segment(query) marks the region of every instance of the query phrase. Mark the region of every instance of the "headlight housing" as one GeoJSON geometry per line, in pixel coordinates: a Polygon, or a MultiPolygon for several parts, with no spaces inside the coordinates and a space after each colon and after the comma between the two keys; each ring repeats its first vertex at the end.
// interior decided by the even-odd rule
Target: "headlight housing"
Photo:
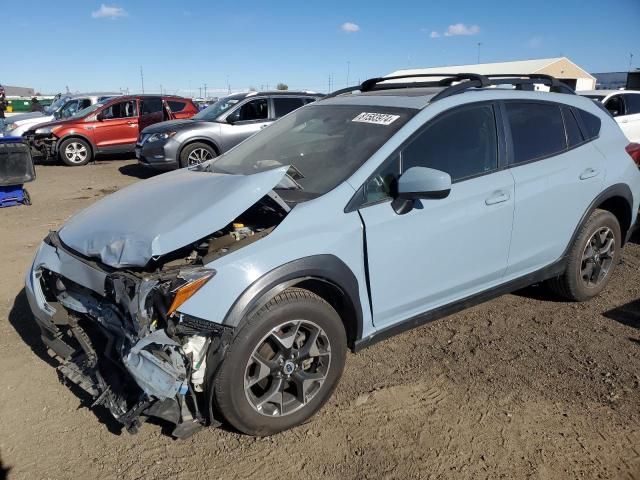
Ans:
{"type": "Polygon", "coordinates": [[[165,140],[174,136],[177,133],[174,131],[168,131],[170,132],[156,133],[152,134],[148,137],[147,142],[149,143],[161,140],[165,140]]]}
{"type": "Polygon", "coordinates": [[[204,268],[182,269],[172,283],[171,295],[173,295],[171,304],[166,315],[171,316],[184,303],[190,298],[216,274],[216,270],[204,268]]]}
{"type": "Polygon", "coordinates": [[[10,131],[15,129],[19,126],[15,123],[6,123],[4,126],[4,130],[6,131],[10,131]]]}
{"type": "Polygon", "coordinates": [[[47,127],[36,128],[35,133],[37,135],[44,135],[53,133],[59,127],[55,126],[51,126],[47,127]]]}

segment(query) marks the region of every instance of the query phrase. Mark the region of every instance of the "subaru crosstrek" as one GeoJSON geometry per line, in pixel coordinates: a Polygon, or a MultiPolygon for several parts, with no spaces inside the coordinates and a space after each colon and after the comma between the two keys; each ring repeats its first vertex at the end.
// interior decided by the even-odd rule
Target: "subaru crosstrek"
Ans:
{"type": "Polygon", "coordinates": [[[552,77],[496,78],[466,73],[402,85],[378,78],[295,111],[213,161],[167,173],[120,190],[72,217],[58,232],[51,232],[40,246],[26,280],[27,297],[47,346],[58,356],[60,374],[92,395],[92,405],[103,405],[130,431],[135,431],[143,417],[156,416],[175,424],[173,435],[183,438],[205,424],[219,425],[222,421],[249,435],[269,435],[305,422],[328,400],[342,374],[347,348],[356,351],[381,339],[526,285],[545,281],[567,300],[585,301],[600,293],[610,280],[635,221],[640,199],[640,171],[625,150],[627,141],[612,117],[591,100],[576,95],[552,77]],[[550,85],[552,92],[526,91],[533,81],[550,85]]]}
{"type": "Polygon", "coordinates": [[[222,98],[188,120],[178,120],[162,122],[148,127],[141,131],[136,147],[136,155],[142,165],[164,170],[190,166],[209,160],[225,152],[252,135],[265,128],[274,121],[295,110],[322,97],[321,95],[304,92],[279,91],[277,92],[253,92],[237,94],[222,98]]]}

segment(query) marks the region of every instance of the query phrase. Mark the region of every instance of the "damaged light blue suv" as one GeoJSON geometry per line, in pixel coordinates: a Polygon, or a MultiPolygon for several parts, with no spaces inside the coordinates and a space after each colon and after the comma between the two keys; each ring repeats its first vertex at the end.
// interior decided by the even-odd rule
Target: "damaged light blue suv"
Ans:
{"type": "Polygon", "coordinates": [[[159,417],[175,424],[173,435],[183,438],[205,425],[226,423],[250,435],[269,435],[305,422],[327,401],[341,376],[348,347],[354,352],[381,339],[524,286],[544,281],[565,298],[582,302],[600,293],[609,281],[635,221],[640,199],[640,172],[625,150],[625,137],[613,119],[592,101],[576,95],[554,78],[545,76],[509,77],[456,74],[371,79],[290,114],[217,159],[140,182],[119,191],[72,217],[58,232],[51,232],[40,246],[26,280],[27,297],[45,343],[58,357],[61,376],[90,393],[92,405],[103,405],[132,433],[147,416],[159,417]],[[549,85],[551,92],[530,91],[533,84],[549,85]]]}

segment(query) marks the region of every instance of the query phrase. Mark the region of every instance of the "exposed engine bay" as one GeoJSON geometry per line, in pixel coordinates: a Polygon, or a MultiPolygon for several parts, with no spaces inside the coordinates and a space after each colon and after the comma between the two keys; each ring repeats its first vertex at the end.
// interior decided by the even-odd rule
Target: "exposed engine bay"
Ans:
{"type": "Polygon", "coordinates": [[[272,191],[221,230],[169,254],[154,258],[143,268],[115,269],[83,256],[64,245],[56,233],[50,234],[45,243],[87,265],[104,279],[103,291],[80,284],[43,266],[36,274],[47,302],[56,311],[48,324],[38,319],[44,341],[61,363],[58,369],[62,379],[78,386],[92,397],[90,407],[102,405],[131,433],[135,433],[145,417],[155,416],[176,424],[172,434],[178,438],[185,438],[206,425],[219,423],[212,417],[207,394],[207,378],[213,376],[233,333],[231,329],[220,324],[182,314],[177,308],[216,275],[216,271],[206,265],[269,235],[285,217],[290,208],[272,191]]]}

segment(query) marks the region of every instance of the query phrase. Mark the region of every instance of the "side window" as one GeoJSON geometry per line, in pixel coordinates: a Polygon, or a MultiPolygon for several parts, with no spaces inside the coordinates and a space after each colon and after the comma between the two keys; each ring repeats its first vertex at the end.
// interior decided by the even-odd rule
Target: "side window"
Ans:
{"type": "Polygon", "coordinates": [[[179,112],[185,109],[186,104],[185,102],[177,101],[168,101],[167,103],[172,112],[179,112]]]}
{"type": "Polygon", "coordinates": [[[268,117],[268,102],[266,98],[261,99],[256,99],[246,103],[233,113],[230,115],[234,121],[245,121],[266,120],[268,117]]]}
{"type": "Polygon", "coordinates": [[[615,95],[608,100],[607,100],[605,104],[605,108],[610,112],[612,116],[616,117],[624,114],[624,107],[621,95],[615,95]]]}
{"type": "Polygon", "coordinates": [[[446,114],[436,119],[414,140],[402,151],[402,172],[414,166],[422,166],[448,172],[453,182],[494,170],[498,166],[497,143],[497,136],[494,111],[492,105],[477,105],[460,109],[446,114]]]}
{"type": "Polygon", "coordinates": [[[626,108],[626,114],[629,115],[636,114],[640,114],[640,94],[624,94],[624,101],[626,108]]]}
{"type": "Polygon", "coordinates": [[[273,99],[275,111],[275,118],[279,118],[303,106],[303,102],[301,98],[274,97],[273,99]]]}
{"type": "Polygon", "coordinates": [[[136,101],[134,100],[125,101],[113,104],[107,108],[104,109],[102,113],[105,119],[114,119],[134,117],[137,116],[136,101]]]}
{"type": "Polygon", "coordinates": [[[369,204],[374,203],[387,198],[391,198],[396,194],[397,182],[400,172],[400,158],[397,154],[392,160],[384,163],[378,170],[366,183],[364,189],[364,203],[369,204]]]}
{"type": "Polygon", "coordinates": [[[601,125],[601,119],[597,116],[580,109],[574,109],[574,112],[579,116],[582,121],[582,124],[584,128],[583,135],[586,140],[591,140],[599,136],[601,125]]]}
{"type": "Polygon", "coordinates": [[[583,143],[584,139],[581,132],[578,124],[573,113],[571,108],[562,106],[562,113],[565,126],[567,141],[570,149],[571,148],[580,144],[583,143]]]}
{"type": "Polygon", "coordinates": [[[158,97],[151,97],[147,98],[141,98],[141,115],[146,115],[161,112],[163,112],[162,98],[158,97]]]}
{"type": "Polygon", "coordinates": [[[79,109],[78,107],[79,103],[79,101],[78,100],[74,100],[66,103],[61,110],[60,113],[61,118],[66,118],[70,117],[76,113],[79,109]]]}
{"type": "Polygon", "coordinates": [[[552,104],[517,102],[507,102],[505,106],[510,127],[513,146],[513,163],[518,164],[560,153],[566,150],[567,146],[562,116],[558,105],[552,104]]]}

